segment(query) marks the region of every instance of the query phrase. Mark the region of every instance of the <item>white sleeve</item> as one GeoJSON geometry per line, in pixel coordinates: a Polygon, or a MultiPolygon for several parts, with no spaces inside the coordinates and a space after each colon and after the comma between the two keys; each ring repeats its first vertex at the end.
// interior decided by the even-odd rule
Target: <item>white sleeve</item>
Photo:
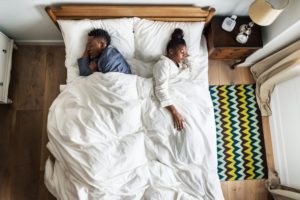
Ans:
{"type": "Polygon", "coordinates": [[[156,63],[153,70],[153,74],[155,82],[155,92],[156,96],[160,102],[161,106],[164,107],[168,106],[173,104],[173,101],[169,93],[169,66],[167,63],[163,62],[159,62],[157,63],[156,63]]]}

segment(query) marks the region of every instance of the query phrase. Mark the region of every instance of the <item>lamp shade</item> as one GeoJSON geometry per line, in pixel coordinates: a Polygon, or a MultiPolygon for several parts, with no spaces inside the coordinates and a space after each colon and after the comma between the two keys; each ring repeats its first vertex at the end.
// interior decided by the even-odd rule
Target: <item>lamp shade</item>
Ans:
{"type": "Polygon", "coordinates": [[[250,5],[249,10],[249,15],[252,21],[259,25],[263,26],[267,26],[274,22],[276,18],[277,18],[287,5],[289,1],[287,0],[256,0],[250,5]]]}

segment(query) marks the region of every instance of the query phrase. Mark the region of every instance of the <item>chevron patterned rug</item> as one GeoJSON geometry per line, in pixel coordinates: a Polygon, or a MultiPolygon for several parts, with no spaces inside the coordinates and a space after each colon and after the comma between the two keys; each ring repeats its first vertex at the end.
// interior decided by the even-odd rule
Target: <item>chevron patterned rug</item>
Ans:
{"type": "Polygon", "coordinates": [[[267,178],[267,169],[262,128],[261,115],[256,101],[255,92],[255,85],[250,84],[246,85],[232,85],[210,86],[210,91],[214,107],[217,135],[218,172],[221,181],[243,180],[260,179],[267,178]]]}

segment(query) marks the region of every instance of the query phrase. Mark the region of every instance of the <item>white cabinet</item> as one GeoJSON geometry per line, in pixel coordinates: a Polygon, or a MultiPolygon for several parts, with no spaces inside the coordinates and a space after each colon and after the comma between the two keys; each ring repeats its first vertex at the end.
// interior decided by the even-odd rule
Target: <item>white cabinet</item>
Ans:
{"type": "Polygon", "coordinates": [[[8,92],[10,79],[11,65],[12,56],[13,48],[13,40],[9,38],[1,32],[0,33],[0,103],[10,103],[11,101],[12,100],[8,99],[8,92]]]}

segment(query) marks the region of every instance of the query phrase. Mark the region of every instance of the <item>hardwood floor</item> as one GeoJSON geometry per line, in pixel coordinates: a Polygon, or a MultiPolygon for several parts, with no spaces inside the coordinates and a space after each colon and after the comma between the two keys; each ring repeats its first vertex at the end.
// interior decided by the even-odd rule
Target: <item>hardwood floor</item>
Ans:
{"type": "MultiPolygon", "coordinates": [[[[66,71],[64,67],[65,54],[63,46],[19,46],[18,50],[14,51],[12,78],[10,88],[10,96],[13,100],[13,104],[7,105],[0,105],[0,160],[0,200],[33,200],[37,199],[42,200],[49,200],[54,198],[46,189],[43,182],[45,159],[49,156],[45,146],[47,142],[47,132],[46,130],[48,110],[52,102],[59,93],[59,85],[65,83],[66,77],[66,71]]],[[[256,181],[238,181],[222,182],[222,187],[224,194],[226,200],[263,200],[268,199],[268,193],[264,186],[264,180],[256,181]]],[[[209,78],[210,84],[218,85],[225,84],[233,84],[254,83],[248,68],[238,68],[235,70],[231,70],[226,62],[214,61],[210,61],[209,65],[209,78]]],[[[269,130],[268,119],[264,117],[263,121],[268,163],[270,169],[274,169],[270,135],[269,130]]]]}
{"type": "Polygon", "coordinates": [[[0,136],[5,139],[1,141],[0,158],[2,162],[0,166],[0,200],[17,200],[54,199],[51,194],[47,191],[43,183],[43,179],[44,161],[47,156],[47,152],[45,148],[46,138],[46,124],[48,109],[53,100],[57,95],[59,91],[59,84],[65,83],[66,77],[66,71],[64,67],[64,56],[65,54],[63,46],[18,46],[19,50],[14,51],[10,90],[10,96],[14,103],[10,105],[0,105],[0,122],[1,131],[0,136]]]}
{"type": "MultiPolygon", "coordinates": [[[[226,200],[261,200],[272,199],[272,198],[265,187],[265,180],[246,180],[242,181],[231,181],[221,182],[223,193],[226,200]]],[[[223,61],[209,60],[209,84],[212,85],[238,84],[249,84],[254,83],[250,70],[246,67],[242,67],[231,70],[229,66],[232,63],[223,61]]],[[[271,139],[269,126],[269,122],[267,117],[263,117],[263,124],[264,136],[266,152],[267,160],[269,169],[274,169],[271,139]]]]}

